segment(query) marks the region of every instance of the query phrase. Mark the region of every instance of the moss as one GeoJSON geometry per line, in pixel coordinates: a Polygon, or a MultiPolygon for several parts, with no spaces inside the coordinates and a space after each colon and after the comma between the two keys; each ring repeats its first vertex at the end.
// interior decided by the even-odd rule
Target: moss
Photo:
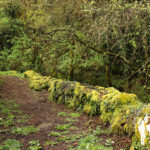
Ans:
{"type": "Polygon", "coordinates": [[[30,82],[30,86],[29,84],[30,88],[31,88],[35,90],[37,90],[48,89],[49,85],[49,79],[51,78],[45,77],[40,77],[36,78],[33,78],[30,82]]]}
{"type": "Polygon", "coordinates": [[[24,72],[25,77],[28,77],[26,78],[31,79],[35,77],[39,77],[41,75],[37,73],[32,70],[27,70],[29,71],[24,72]]]}
{"type": "Polygon", "coordinates": [[[110,93],[106,95],[105,95],[101,98],[103,98],[103,100],[101,104],[102,117],[101,117],[105,122],[108,121],[109,121],[109,120],[113,115],[114,112],[117,107],[118,110],[118,108],[122,109],[120,108],[124,105],[134,105],[138,103],[138,101],[136,95],[132,94],[124,93],[120,93],[119,91],[115,90],[114,93],[110,93]],[[110,115],[107,115],[107,118],[102,115],[106,115],[107,112],[108,114],[108,111],[110,115]]]}
{"type": "Polygon", "coordinates": [[[91,100],[94,101],[98,101],[100,98],[100,93],[95,90],[93,90],[91,94],[92,94],[91,100]]]}
{"type": "Polygon", "coordinates": [[[37,90],[48,89],[49,85],[49,80],[52,78],[48,77],[44,76],[44,77],[37,73],[32,70],[28,70],[30,71],[26,71],[24,74],[26,75],[24,76],[28,78],[30,83],[29,87],[35,90],[37,90]]]}
{"type": "Polygon", "coordinates": [[[89,115],[90,113],[91,115],[92,109],[91,105],[87,103],[84,107],[83,110],[85,113],[89,115]]]}

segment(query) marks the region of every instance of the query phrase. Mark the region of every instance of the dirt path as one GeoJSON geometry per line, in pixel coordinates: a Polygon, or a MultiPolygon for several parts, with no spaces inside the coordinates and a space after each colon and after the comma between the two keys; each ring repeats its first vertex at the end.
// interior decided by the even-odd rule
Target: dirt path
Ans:
{"type": "MultiPolygon", "coordinates": [[[[62,112],[66,112],[66,114],[73,112],[65,107],[64,105],[59,105],[53,102],[49,101],[48,100],[48,94],[46,91],[38,92],[32,91],[32,90],[28,88],[28,83],[26,80],[22,79],[18,79],[17,77],[8,76],[3,78],[4,83],[0,87],[0,92],[2,93],[1,98],[2,99],[14,100],[20,105],[20,109],[24,112],[23,113],[29,115],[27,116],[32,116],[25,125],[34,125],[32,126],[37,127],[40,129],[38,132],[31,134],[27,136],[21,135],[16,135],[9,133],[0,133],[0,143],[9,138],[14,138],[22,143],[23,147],[22,146],[21,150],[26,150],[29,145],[28,143],[32,140],[39,140],[43,150],[67,150],[70,145],[76,146],[78,143],[74,141],[68,142],[63,141],[56,144],[49,144],[45,145],[46,140],[57,140],[55,139],[57,138],[48,136],[51,131],[59,131],[55,128],[60,124],[64,124],[68,123],[66,120],[67,116],[59,116],[58,113],[62,112]]],[[[70,134],[78,133],[78,134],[84,131],[89,133],[89,127],[91,127],[95,129],[97,125],[101,125],[102,129],[103,129],[107,128],[100,122],[99,117],[89,117],[83,114],[82,115],[75,119],[79,120],[75,122],[74,121],[73,126],[77,127],[77,129],[70,129],[71,133],[70,134]]],[[[115,142],[111,145],[113,146],[115,150],[119,150],[122,148],[128,147],[130,143],[129,139],[125,137],[121,137],[113,135],[108,135],[104,133],[99,136],[104,140],[101,141],[105,143],[106,139],[110,138],[115,142]]]]}

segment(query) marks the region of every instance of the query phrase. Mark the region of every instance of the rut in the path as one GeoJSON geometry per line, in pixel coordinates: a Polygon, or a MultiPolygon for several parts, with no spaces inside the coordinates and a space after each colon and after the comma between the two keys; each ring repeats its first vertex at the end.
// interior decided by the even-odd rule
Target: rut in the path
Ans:
{"type": "MultiPolygon", "coordinates": [[[[50,132],[55,130],[57,125],[59,124],[63,124],[64,122],[64,118],[58,115],[59,112],[65,112],[69,113],[72,111],[68,109],[63,105],[59,105],[53,102],[49,102],[48,99],[48,95],[47,91],[37,92],[31,90],[28,86],[28,81],[24,79],[20,79],[16,77],[8,76],[7,77],[3,77],[4,85],[3,83],[0,87],[0,91],[2,94],[1,98],[4,99],[15,100],[16,102],[17,103],[21,105],[21,108],[26,115],[33,116],[29,120],[27,124],[28,125],[33,125],[36,127],[40,127],[40,131],[34,134],[27,136],[16,136],[6,135],[6,138],[15,138],[23,143],[24,146],[23,146],[22,150],[27,150],[27,148],[29,141],[34,140],[39,140],[42,145],[46,140],[51,139],[48,135],[50,132]]],[[[87,126],[85,126],[86,123],[92,120],[93,124],[93,128],[94,128],[98,125],[105,126],[100,122],[99,117],[93,117],[91,118],[83,114],[79,117],[77,122],[74,123],[74,126],[78,127],[78,131],[77,132],[87,131],[88,130],[87,126]]],[[[126,141],[129,139],[110,135],[102,135],[103,140],[104,139],[109,138],[113,138],[113,140],[119,142],[115,145],[114,146],[115,150],[120,150],[120,147],[124,147],[124,144],[126,144],[125,139],[126,141]]],[[[63,142],[55,146],[43,147],[44,150],[67,150],[68,145],[74,143],[67,143],[63,142]]]]}

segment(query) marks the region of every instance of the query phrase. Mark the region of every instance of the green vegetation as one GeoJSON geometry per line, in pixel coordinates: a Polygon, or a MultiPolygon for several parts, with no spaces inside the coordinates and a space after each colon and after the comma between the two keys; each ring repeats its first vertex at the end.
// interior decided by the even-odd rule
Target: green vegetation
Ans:
{"type": "Polygon", "coordinates": [[[58,124],[58,127],[57,125],[56,129],[61,130],[66,130],[71,128],[71,124],[58,124]]]}
{"type": "Polygon", "coordinates": [[[93,134],[96,136],[98,136],[102,134],[106,134],[110,135],[110,131],[108,130],[101,129],[101,127],[99,126],[97,126],[96,130],[93,131],[93,134]]]}
{"type": "Polygon", "coordinates": [[[32,126],[27,126],[25,127],[21,127],[13,128],[12,131],[13,134],[23,135],[27,135],[38,131],[38,129],[37,129],[32,126]]]}
{"type": "Polygon", "coordinates": [[[111,147],[107,147],[101,144],[96,144],[100,141],[99,140],[96,136],[92,135],[89,135],[85,137],[80,139],[79,142],[79,146],[76,148],[70,148],[70,150],[84,150],[82,149],[87,150],[113,150],[113,148],[111,147]]]}
{"type": "MultiPolygon", "coordinates": [[[[21,1],[15,0],[0,0],[0,84],[2,84],[1,76],[9,75],[13,75],[20,78],[27,77],[30,82],[30,88],[37,90],[49,89],[49,99],[61,104],[62,103],[66,104],[68,108],[78,109],[84,112],[90,116],[96,115],[100,115],[101,120],[105,123],[110,125],[111,132],[133,136],[133,143],[132,147],[136,147],[140,140],[139,131],[137,130],[138,126],[136,122],[140,117],[144,117],[146,113],[150,115],[150,85],[150,5],[150,1],[142,0],[63,0],[59,1],[55,0],[48,0],[44,1],[40,0],[21,1]],[[136,94],[128,94],[129,91],[136,94]],[[21,72],[20,74],[15,71],[21,72]]],[[[26,120],[16,120],[15,113],[22,113],[18,110],[16,111],[17,106],[11,104],[12,108],[5,104],[0,102],[0,111],[2,115],[0,118],[0,125],[7,128],[14,125],[16,122],[21,123],[26,120]]],[[[68,120],[69,124],[62,125],[58,125],[56,129],[65,130],[70,128],[73,121],[81,115],[79,114],[67,114],[62,112],[57,116],[66,117],[73,117],[68,120]]],[[[24,129],[16,128],[13,133],[21,134],[24,129]]]]}
{"type": "Polygon", "coordinates": [[[5,141],[4,141],[3,145],[0,145],[0,150],[21,150],[21,146],[20,142],[19,142],[14,139],[9,139],[5,141]]]}
{"type": "Polygon", "coordinates": [[[31,141],[29,142],[30,146],[28,149],[29,150],[39,150],[43,148],[41,147],[39,141],[31,141]]]}
{"type": "Polygon", "coordinates": [[[45,142],[45,145],[48,146],[49,145],[54,146],[58,144],[60,142],[56,142],[49,140],[45,142]]]}
{"type": "Polygon", "coordinates": [[[19,73],[16,71],[0,71],[0,76],[15,76],[20,78],[24,78],[24,74],[23,73],[19,73]]]}
{"type": "Polygon", "coordinates": [[[65,112],[62,112],[58,113],[58,116],[67,116],[67,113],[65,112]]]}

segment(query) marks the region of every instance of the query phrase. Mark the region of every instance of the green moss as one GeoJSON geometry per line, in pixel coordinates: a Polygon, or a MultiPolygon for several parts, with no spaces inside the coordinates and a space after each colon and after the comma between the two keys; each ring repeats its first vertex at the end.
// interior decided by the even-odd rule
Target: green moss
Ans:
{"type": "Polygon", "coordinates": [[[32,79],[40,76],[41,75],[37,73],[32,70],[27,70],[29,71],[24,72],[26,78],[27,77],[28,79],[32,79]]]}
{"type": "Polygon", "coordinates": [[[87,103],[84,107],[83,110],[87,115],[88,113],[88,115],[92,113],[92,109],[91,105],[87,103]]]}
{"type": "Polygon", "coordinates": [[[100,98],[100,93],[94,90],[93,90],[91,94],[92,94],[91,101],[98,101],[100,98]]]}
{"type": "Polygon", "coordinates": [[[28,78],[30,83],[29,87],[35,90],[37,90],[48,89],[49,85],[49,80],[52,78],[48,77],[44,76],[44,77],[37,73],[32,70],[28,70],[30,71],[26,71],[24,74],[26,75],[24,76],[28,78]]]}
{"type": "Polygon", "coordinates": [[[74,94],[78,96],[79,94],[80,96],[80,83],[77,82],[75,87],[74,94]]]}
{"type": "Polygon", "coordinates": [[[113,115],[113,114],[117,108],[118,111],[118,108],[122,109],[123,105],[134,105],[138,104],[138,101],[136,95],[132,94],[124,93],[120,93],[119,91],[115,90],[114,93],[110,93],[106,95],[103,96],[103,100],[101,104],[102,117],[100,118],[102,118],[104,122],[108,122],[106,121],[110,122],[109,120],[113,115]],[[106,113],[108,113],[107,116],[106,118],[106,113]]]}

